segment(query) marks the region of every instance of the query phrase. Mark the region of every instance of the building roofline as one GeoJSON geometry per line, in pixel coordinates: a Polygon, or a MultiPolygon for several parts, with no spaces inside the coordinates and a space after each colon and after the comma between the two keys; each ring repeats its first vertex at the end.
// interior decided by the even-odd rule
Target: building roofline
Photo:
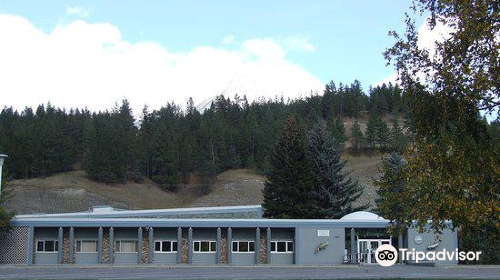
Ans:
{"type": "Polygon", "coordinates": [[[139,210],[125,210],[112,208],[112,211],[106,212],[90,212],[92,211],[70,213],[50,214],[40,214],[18,215],[14,219],[44,218],[42,219],[51,218],[111,218],[134,217],[155,217],[169,215],[178,215],[201,214],[219,214],[234,213],[257,212],[258,218],[262,218],[262,209],[261,205],[248,205],[244,206],[229,206],[207,207],[181,208],[161,209],[139,210]]]}
{"type": "Polygon", "coordinates": [[[24,218],[22,219],[14,219],[10,222],[12,226],[58,227],[175,227],[208,227],[212,228],[221,227],[231,227],[235,228],[256,227],[285,228],[304,227],[349,228],[387,228],[389,220],[331,220],[327,219],[321,220],[289,219],[159,219],[131,218],[111,219],[107,218],[93,219],[94,218],[82,219],[52,218],[24,218]]]}

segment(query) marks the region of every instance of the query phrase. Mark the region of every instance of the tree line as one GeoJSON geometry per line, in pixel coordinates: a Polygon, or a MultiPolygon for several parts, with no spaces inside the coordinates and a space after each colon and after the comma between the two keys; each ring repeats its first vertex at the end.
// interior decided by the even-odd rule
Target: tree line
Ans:
{"type": "Polygon", "coordinates": [[[363,92],[357,80],[349,85],[330,83],[326,85],[324,93],[294,100],[286,100],[277,97],[269,100],[261,99],[250,103],[245,97],[228,98],[222,95],[215,98],[210,107],[201,112],[195,106],[191,98],[183,108],[171,102],[157,110],[150,111],[145,107],[139,120],[135,119],[127,99],[110,111],[92,112],[86,109],[72,109],[68,111],[48,104],[19,111],[6,107],[0,113],[0,150],[10,155],[8,166],[8,178],[34,178],[82,168],[95,180],[105,182],[120,182],[128,179],[139,180],[145,177],[168,187],[189,182],[194,174],[200,183],[209,183],[216,174],[232,168],[254,168],[265,171],[269,162],[269,153],[288,116],[294,117],[303,126],[309,128],[319,119],[323,119],[341,145],[351,139],[355,151],[382,149],[387,150],[402,149],[409,140],[408,133],[404,133],[396,117],[394,123],[388,124],[380,118],[385,114],[404,115],[409,102],[399,87],[388,84],[369,89],[368,95],[363,92]],[[348,118],[363,118],[368,116],[367,129],[362,129],[357,121],[350,132],[345,130],[343,119],[348,118]]]}

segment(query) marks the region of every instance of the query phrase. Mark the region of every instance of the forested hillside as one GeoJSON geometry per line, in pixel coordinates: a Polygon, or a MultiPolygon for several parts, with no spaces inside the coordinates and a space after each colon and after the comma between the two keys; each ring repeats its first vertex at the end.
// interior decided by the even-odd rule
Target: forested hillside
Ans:
{"type": "Polygon", "coordinates": [[[320,118],[324,119],[336,138],[354,152],[402,150],[408,142],[411,129],[403,129],[402,118],[410,101],[398,87],[391,84],[369,89],[367,93],[363,92],[360,82],[356,81],[350,85],[330,83],[326,87],[324,93],[313,95],[303,99],[285,100],[281,98],[257,100],[251,103],[244,97],[229,98],[219,95],[209,107],[201,113],[196,109],[191,98],[185,106],[170,103],[158,110],[150,111],[145,107],[139,120],[135,120],[127,99],[108,112],[90,112],[85,109],[64,110],[48,104],[19,111],[5,107],[0,114],[0,150],[10,156],[7,167],[9,179],[20,179],[42,177],[61,172],[84,169],[93,180],[104,182],[121,182],[130,178],[138,182],[147,177],[166,188],[175,190],[178,185],[187,183],[194,178],[201,185],[211,183],[215,175],[226,170],[238,168],[252,168],[265,171],[270,150],[282,128],[287,116],[294,116],[303,127],[309,127],[320,118]],[[345,124],[347,119],[351,122],[347,130],[345,124]],[[396,117],[383,118],[386,113],[396,117]]]}

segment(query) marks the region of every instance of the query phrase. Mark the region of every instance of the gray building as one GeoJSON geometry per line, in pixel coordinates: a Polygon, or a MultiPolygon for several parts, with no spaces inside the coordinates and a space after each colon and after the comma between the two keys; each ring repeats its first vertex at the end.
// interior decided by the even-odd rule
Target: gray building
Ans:
{"type": "MultiPolygon", "coordinates": [[[[123,210],[106,206],[94,207],[87,212],[55,214],[18,215],[12,221],[13,231],[0,237],[0,264],[44,264],[158,264],[171,265],[180,264],[203,265],[268,265],[328,265],[348,263],[375,263],[374,252],[380,245],[390,244],[398,248],[425,250],[444,249],[454,251],[457,247],[457,231],[446,230],[438,236],[431,232],[420,233],[411,227],[401,236],[389,236],[386,231],[389,221],[369,212],[355,212],[337,220],[263,219],[261,206],[208,207],[153,210],[123,210]]],[[[436,264],[456,264],[456,261],[441,261],[436,264]]]]}

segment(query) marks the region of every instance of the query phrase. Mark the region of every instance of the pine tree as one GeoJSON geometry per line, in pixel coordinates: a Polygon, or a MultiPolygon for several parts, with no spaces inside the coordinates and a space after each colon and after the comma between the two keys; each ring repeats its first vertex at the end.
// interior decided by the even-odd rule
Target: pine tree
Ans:
{"type": "MultiPolygon", "coordinates": [[[[384,159],[381,171],[383,175],[379,180],[374,181],[374,185],[379,188],[377,192],[380,198],[376,200],[378,211],[383,217],[392,221],[400,219],[400,214],[405,212],[403,208],[408,207],[401,194],[404,192],[406,181],[407,164],[403,157],[397,153],[392,153],[390,156],[384,159]]],[[[398,229],[402,229],[402,226],[394,224],[394,228],[398,229]]]]}
{"type": "Polygon", "coordinates": [[[306,157],[304,133],[302,129],[293,118],[288,118],[284,130],[277,141],[271,153],[269,170],[267,174],[267,178],[263,192],[264,198],[263,206],[265,210],[265,217],[272,218],[313,218],[317,217],[317,209],[316,202],[312,200],[311,196],[313,188],[313,180],[312,175],[308,167],[308,161],[306,157]]]}
{"type": "Polygon", "coordinates": [[[368,147],[372,149],[375,148],[375,144],[377,140],[377,119],[375,115],[376,114],[370,114],[369,118],[368,118],[366,134],[366,141],[368,145],[368,147]]]}
{"type": "MultiPolygon", "coordinates": [[[[6,191],[5,193],[5,188],[2,188],[2,193],[0,199],[0,235],[3,233],[8,232],[11,228],[10,222],[14,215],[14,213],[13,212],[9,212],[4,208],[3,203],[5,201],[5,197],[6,191]]],[[[2,182],[0,182],[5,187],[7,171],[4,167],[3,171],[2,182]]],[[[1,150],[0,149],[0,154],[2,154],[1,150]]]]}
{"type": "Polygon", "coordinates": [[[338,142],[322,122],[317,122],[307,136],[307,153],[310,169],[314,177],[315,187],[313,195],[318,204],[320,218],[328,218],[337,219],[349,213],[366,209],[368,205],[363,205],[355,207],[353,203],[361,196],[363,188],[357,181],[352,181],[348,173],[342,171],[348,161],[341,160],[341,148],[338,142]]]}
{"type": "Polygon", "coordinates": [[[351,129],[351,136],[353,147],[356,150],[358,150],[363,147],[365,142],[365,138],[363,133],[358,122],[359,121],[355,121],[351,129]]]}

